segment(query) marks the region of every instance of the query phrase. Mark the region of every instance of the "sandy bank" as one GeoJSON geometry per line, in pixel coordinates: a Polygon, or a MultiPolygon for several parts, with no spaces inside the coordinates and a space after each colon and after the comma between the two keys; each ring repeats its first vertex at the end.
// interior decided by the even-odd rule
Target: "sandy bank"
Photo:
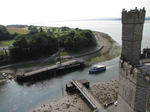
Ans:
{"type": "MultiPolygon", "coordinates": [[[[44,105],[38,108],[33,110],[32,112],[92,112],[92,110],[87,106],[86,102],[81,99],[77,94],[73,94],[75,95],[68,96],[58,101],[54,102],[53,103],[44,105]]],[[[116,80],[111,80],[109,81],[93,83],[90,88],[90,91],[91,93],[101,105],[103,105],[107,103],[108,104],[117,100],[118,85],[118,81],[116,80]]]]}
{"type": "Polygon", "coordinates": [[[102,82],[98,82],[93,84],[92,85],[90,90],[93,96],[98,100],[101,105],[105,105],[116,101],[117,100],[118,88],[118,84],[119,86],[118,80],[113,80],[115,79],[107,81],[102,82]]]}
{"type": "Polygon", "coordinates": [[[33,112],[91,112],[90,108],[86,105],[80,97],[76,94],[74,95],[68,96],[56,102],[54,102],[50,104],[43,105],[40,107],[32,111],[33,112]]]}
{"type": "Polygon", "coordinates": [[[120,55],[121,51],[121,46],[115,41],[107,34],[99,32],[96,32],[96,35],[98,39],[99,44],[98,47],[99,45],[104,47],[99,51],[95,53],[85,56],[81,57],[81,58],[86,61],[84,62],[88,65],[90,65],[101,62],[108,60],[110,60],[120,55]]]}

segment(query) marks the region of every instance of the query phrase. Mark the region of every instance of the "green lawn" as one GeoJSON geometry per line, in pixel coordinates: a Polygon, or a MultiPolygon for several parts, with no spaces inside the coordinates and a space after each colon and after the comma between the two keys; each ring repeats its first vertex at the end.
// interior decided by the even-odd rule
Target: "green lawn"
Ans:
{"type": "Polygon", "coordinates": [[[13,44],[14,40],[8,40],[10,41],[6,41],[0,42],[0,47],[5,46],[9,46],[13,44]]]}
{"type": "Polygon", "coordinates": [[[8,27],[7,29],[10,34],[12,34],[16,32],[16,33],[21,34],[25,34],[29,33],[29,30],[26,28],[20,28],[12,27],[8,27]]]}

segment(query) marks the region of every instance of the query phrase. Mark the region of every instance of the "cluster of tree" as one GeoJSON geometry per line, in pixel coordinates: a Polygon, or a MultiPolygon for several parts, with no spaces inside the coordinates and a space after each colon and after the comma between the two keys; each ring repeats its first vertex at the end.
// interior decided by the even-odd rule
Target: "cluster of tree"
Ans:
{"type": "MultiPolygon", "coordinates": [[[[54,28],[48,29],[46,30],[48,31],[44,32],[41,26],[38,30],[36,26],[30,26],[29,25],[28,30],[30,30],[29,34],[16,35],[15,40],[15,41],[11,47],[9,49],[9,57],[11,57],[13,59],[25,59],[23,58],[29,59],[38,58],[43,56],[50,55],[58,51],[58,46],[63,47],[67,50],[65,51],[73,52],[77,52],[81,50],[92,46],[96,44],[96,41],[94,35],[91,30],[82,30],[78,28],[74,29],[70,29],[69,27],[54,28]]],[[[8,32],[4,26],[3,29],[5,29],[6,32],[8,32]]]]}
{"type": "Polygon", "coordinates": [[[41,26],[38,30],[36,26],[30,25],[28,28],[28,30],[30,30],[29,34],[31,35],[41,32],[39,33],[44,32],[41,26]]]}
{"type": "Polygon", "coordinates": [[[71,29],[68,27],[64,26],[60,28],[62,29],[60,30],[65,31],[69,31],[71,29]]]}
{"type": "Polygon", "coordinates": [[[25,28],[29,26],[27,25],[21,25],[15,24],[17,25],[7,25],[7,27],[12,27],[21,28],[25,28]]]}
{"type": "Polygon", "coordinates": [[[77,28],[74,30],[70,30],[69,32],[62,34],[64,35],[59,36],[58,40],[60,41],[60,46],[65,47],[65,48],[67,51],[76,52],[81,50],[92,46],[96,44],[96,41],[94,35],[91,30],[82,30],[77,28]]]}
{"type": "Polygon", "coordinates": [[[14,35],[11,35],[7,30],[5,26],[1,25],[0,26],[0,41],[13,39],[14,37],[14,35]]]}
{"type": "Polygon", "coordinates": [[[10,48],[10,54],[11,58],[16,59],[24,59],[22,58],[30,59],[37,58],[43,56],[49,55],[55,53],[57,51],[58,47],[57,39],[52,36],[46,34],[48,33],[45,32],[41,32],[43,33],[38,33],[31,35],[19,35],[15,38],[15,42],[13,43],[13,47],[10,48]]]}

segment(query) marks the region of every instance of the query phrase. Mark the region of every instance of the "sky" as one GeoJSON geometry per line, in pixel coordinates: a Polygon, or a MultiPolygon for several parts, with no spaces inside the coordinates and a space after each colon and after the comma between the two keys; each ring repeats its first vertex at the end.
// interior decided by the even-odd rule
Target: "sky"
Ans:
{"type": "Polygon", "coordinates": [[[146,17],[150,17],[150,1],[148,0],[0,0],[0,23],[1,25],[20,24],[29,24],[41,22],[57,21],[66,20],[86,19],[106,18],[121,17],[121,13],[123,8],[128,9],[126,10],[135,9],[136,6],[139,9],[145,7],[146,11],[146,17]]]}

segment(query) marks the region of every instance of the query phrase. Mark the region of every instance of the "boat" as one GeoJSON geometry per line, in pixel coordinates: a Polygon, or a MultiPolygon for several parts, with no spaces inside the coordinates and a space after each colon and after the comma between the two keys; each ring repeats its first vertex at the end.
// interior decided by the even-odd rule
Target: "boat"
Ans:
{"type": "Polygon", "coordinates": [[[106,67],[103,63],[102,65],[95,66],[89,70],[89,73],[97,73],[103,71],[107,70],[106,69],[106,67]]]}

